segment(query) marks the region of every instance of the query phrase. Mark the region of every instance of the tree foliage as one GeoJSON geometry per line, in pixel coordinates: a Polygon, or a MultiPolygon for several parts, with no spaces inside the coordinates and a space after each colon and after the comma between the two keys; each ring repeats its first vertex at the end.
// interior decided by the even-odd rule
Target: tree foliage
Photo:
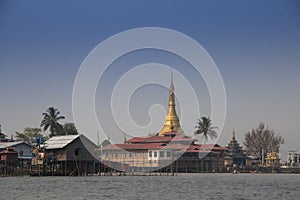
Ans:
{"type": "Polygon", "coordinates": [[[46,111],[46,112],[42,114],[43,116],[43,120],[42,118],[41,125],[39,126],[43,127],[43,131],[50,130],[50,137],[57,135],[62,135],[63,133],[63,127],[58,121],[62,120],[60,119],[65,119],[65,117],[60,115],[60,113],[57,109],[53,107],[49,107],[46,111]]]}
{"type": "Polygon", "coordinates": [[[280,147],[283,143],[284,145],[284,140],[281,136],[277,135],[274,131],[265,126],[264,123],[260,123],[258,127],[246,133],[245,138],[244,144],[247,154],[256,156],[257,157],[261,160],[263,155],[264,159],[265,158],[267,154],[273,150],[277,152],[279,152],[280,147]]]}
{"type": "Polygon", "coordinates": [[[74,123],[65,123],[63,126],[63,134],[66,135],[77,135],[78,133],[78,132],[74,123]]]}
{"type": "Polygon", "coordinates": [[[196,127],[195,125],[196,131],[193,133],[196,135],[202,135],[203,139],[203,145],[208,139],[209,136],[212,139],[216,138],[218,135],[216,131],[212,129],[216,129],[218,127],[212,127],[212,122],[210,118],[208,117],[201,117],[201,119],[198,119],[197,123],[196,127]]]}
{"type": "Polygon", "coordinates": [[[24,129],[23,133],[17,132],[15,132],[16,136],[16,141],[23,141],[29,144],[35,143],[35,137],[43,137],[42,133],[41,135],[41,129],[39,128],[35,128],[28,127],[24,128],[24,129]]]}

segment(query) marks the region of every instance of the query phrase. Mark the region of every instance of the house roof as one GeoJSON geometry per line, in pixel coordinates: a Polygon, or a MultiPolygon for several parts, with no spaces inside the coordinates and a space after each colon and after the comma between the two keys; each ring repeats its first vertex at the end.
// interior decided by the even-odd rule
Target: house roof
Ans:
{"type": "Polygon", "coordinates": [[[49,139],[46,142],[45,140],[45,145],[46,149],[59,149],[63,148],[79,137],[81,136],[79,135],[66,135],[62,136],[54,136],[49,139]]]}
{"type": "Polygon", "coordinates": [[[70,135],[58,136],[54,136],[49,139],[46,141],[45,142],[45,148],[48,149],[61,149],[65,147],[71,143],[78,138],[80,138],[82,143],[87,147],[96,147],[96,146],[93,142],[83,135],[82,134],[80,135],[70,135]]]}
{"type": "Polygon", "coordinates": [[[30,145],[22,141],[17,141],[19,142],[0,142],[0,149],[4,149],[8,147],[12,147],[23,143],[29,146],[30,146],[30,145]]]}

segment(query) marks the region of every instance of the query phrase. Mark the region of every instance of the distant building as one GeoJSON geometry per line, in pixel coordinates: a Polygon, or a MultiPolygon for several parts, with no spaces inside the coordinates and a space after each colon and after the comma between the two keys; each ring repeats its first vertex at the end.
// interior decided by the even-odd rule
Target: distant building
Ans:
{"type": "Polygon", "coordinates": [[[15,148],[14,149],[17,153],[19,159],[26,160],[30,160],[31,158],[31,145],[28,144],[22,141],[19,141],[15,142],[0,142],[0,151],[2,151],[9,147],[15,148]]]}
{"type": "Polygon", "coordinates": [[[13,147],[7,147],[6,149],[1,151],[0,154],[0,175],[4,175],[5,176],[11,174],[13,174],[18,165],[18,154],[14,149],[13,147]]]}
{"type": "Polygon", "coordinates": [[[31,145],[21,141],[15,142],[11,142],[6,140],[5,142],[0,142],[1,165],[0,173],[5,175],[10,174],[20,174],[24,175],[28,174],[29,169],[31,161],[31,145]]]}
{"type": "Polygon", "coordinates": [[[0,152],[1,160],[1,161],[6,163],[17,162],[18,158],[18,154],[14,149],[13,147],[7,147],[6,149],[0,152]]]}
{"type": "Polygon", "coordinates": [[[246,155],[244,151],[236,139],[235,132],[233,131],[231,140],[226,148],[224,162],[225,166],[237,166],[241,167],[246,165],[246,155]]]}
{"type": "Polygon", "coordinates": [[[15,141],[11,138],[12,139],[7,138],[7,135],[3,133],[2,134],[1,126],[0,124],[0,142],[13,142],[15,141]]]}
{"type": "Polygon", "coordinates": [[[273,167],[279,167],[280,165],[280,159],[278,155],[275,151],[271,151],[273,152],[268,153],[265,159],[266,163],[266,166],[273,167]]]}
{"type": "Polygon", "coordinates": [[[300,167],[300,152],[294,150],[290,150],[288,153],[288,157],[287,164],[291,167],[300,167]]]}

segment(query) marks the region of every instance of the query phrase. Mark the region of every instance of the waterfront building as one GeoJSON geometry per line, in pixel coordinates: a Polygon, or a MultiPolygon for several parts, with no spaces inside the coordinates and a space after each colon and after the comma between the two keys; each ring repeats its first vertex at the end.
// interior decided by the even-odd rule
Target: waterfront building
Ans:
{"type": "Polygon", "coordinates": [[[8,175],[9,174],[20,174],[24,175],[28,174],[29,169],[31,160],[31,145],[26,143],[22,141],[16,141],[12,139],[14,138],[9,139],[8,140],[7,135],[1,132],[1,124],[0,127],[0,151],[1,157],[0,170],[0,174],[8,175]]]}
{"type": "Polygon", "coordinates": [[[18,142],[0,142],[0,151],[4,151],[6,149],[10,147],[10,148],[14,148],[14,149],[17,153],[19,161],[20,160],[30,160],[31,158],[31,145],[25,142],[21,141],[16,141],[18,142]]]}
{"type": "Polygon", "coordinates": [[[223,171],[224,165],[224,153],[226,148],[216,144],[197,144],[197,141],[191,137],[186,135],[181,128],[175,107],[175,98],[173,81],[171,77],[171,82],[169,90],[169,95],[168,110],[163,127],[157,135],[153,136],[135,137],[129,140],[125,139],[123,144],[110,144],[102,148],[101,149],[100,160],[103,163],[118,171],[135,172],[150,172],[154,171],[173,172],[219,172],[223,171]]]}
{"type": "Polygon", "coordinates": [[[94,157],[94,153],[97,146],[91,141],[83,135],[65,135],[63,136],[54,136],[49,139],[42,145],[35,147],[32,152],[33,157],[32,160],[32,167],[31,171],[32,175],[74,175],[93,174],[97,172],[98,163],[96,158],[94,157]]]}
{"type": "Polygon", "coordinates": [[[7,147],[6,149],[0,152],[1,160],[1,162],[9,163],[14,162],[14,163],[17,162],[18,158],[18,154],[13,147],[7,147]]]}
{"type": "Polygon", "coordinates": [[[14,173],[14,172],[18,165],[18,154],[14,149],[13,147],[7,147],[6,149],[0,152],[0,174],[6,176],[6,175],[14,173]]]}

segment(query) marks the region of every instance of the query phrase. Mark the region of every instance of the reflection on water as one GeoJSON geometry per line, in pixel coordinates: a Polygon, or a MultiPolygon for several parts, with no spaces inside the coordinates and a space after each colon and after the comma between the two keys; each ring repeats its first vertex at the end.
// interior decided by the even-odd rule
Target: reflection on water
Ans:
{"type": "Polygon", "coordinates": [[[264,174],[184,174],[176,176],[101,176],[79,177],[0,177],[1,190],[0,199],[71,199],[73,200],[80,199],[170,199],[174,200],[179,199],[251,199],[299,199],[300,193],[299,189],[300,183],[300,175],[264,174]]]}

